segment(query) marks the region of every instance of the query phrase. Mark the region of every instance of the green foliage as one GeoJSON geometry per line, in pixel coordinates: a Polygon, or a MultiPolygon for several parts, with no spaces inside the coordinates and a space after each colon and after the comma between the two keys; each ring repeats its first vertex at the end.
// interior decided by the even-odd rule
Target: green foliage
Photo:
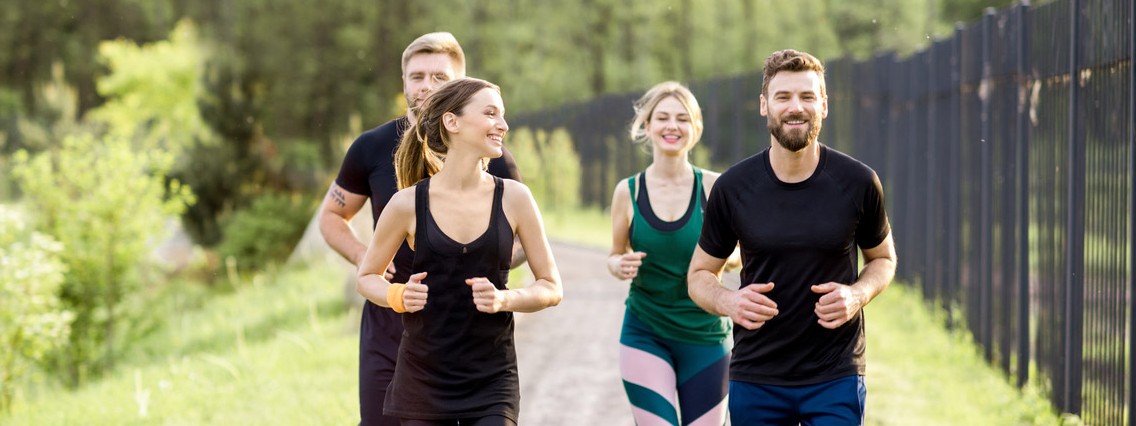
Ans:
{"type": "MultiPolygon", "coordinates": [[[[57,63],[52,65],[51,80],[39,85],[34,92],[37,109],[28,111],[14,110],[9,120],[14,123],[7,135],[11,142],[0,153],[9,154],[22,149],[37,152],[56,146],[64,135],[78,131],[83,125],[79,122],[78,109],[78,95],[76,89],[66,81],[63,64],[57,63]]],[[[0,117],[5,114],[0,111],[0,117]]]]}
{"type": "Polygon", "coordinates": [[[220,221],[239,207],[245,194],[264,183],[264,157],[255,151],[257,142],[262,140],[259,121],[262,109],[262,89],[246,76],[235,61],[217,58],[206,63],[201,83],[205,90],[201,91],[196,104],[202,119],[213,130],[212,137],[196,139],[188,149],[185,162],[171,174],[189,186],[197,197],[197,202],[182,215],[182,223],[194,242],[209,247],[214,246],[224,238],[220,221]]]}
{"type": "Polygon", "coordinates": [[[519,174],[534,195],[544,193],[547,180],[540,178],[543,174],[541,170],[541,157],[536,145],[536,141],[532,130],[522,127],[523,128],[511,129],[508,133],[507,146],[517,164],[519,174]]]}
{"type": "Polygon", "coordinates": [[[135,139],[140,149],[165,149],[177,154],[196,140],[209,137],[196,103],[203,65],[208,53],[198,41],[194,24],[184,19],[171,31],[170,39],[140,46],[131,41],[123,39],[99,43],[99,57],[110,73],[98,79],[98,91],[109,100],[90,114],[92,118],[107,123],[111,136],[135,139]]]}
{"type": "Polygon", "coordinates": [[[856,2],[833,1],[829,3],[831,20],[829,22],[834,30],[841,50],[845,55],[860,58],[865,58],[882,51],[893,51],[903,55],[912,53],[929,43],[935,31],[933,8],[930,4],[931,0],[872,0],[856,2]]]}
{"type": "MultiPolygon", "coordinates": [[[[123,108],[142,107],[147,114],[178,118],[168,122],[185,124],[197,120],[176,95],[185,92],[196,81],[187,77],[207,59],[223,58],[236,64],[244,82],[258,89],[263,114],[253,117],[267,135],[315,141],[326,164],[337,163],[333,137],[347,128],[350,115],[360,113],[368,128],[391,117],[386,100],[400,91],[400,54],[410,40],[427,31],[452,31],[462,43],[468,56],[469,74],[501,83],[512,111],[527,111],[614,92],[636,91],[668,78],[689,81],[755,70],[770,51],[787,47],[807,50],[824,59],[847,55],[863,57],[888,48],[910,53],[912,46],[926,45],[928,34],[942,34],[956,21],[977,19],[985,6],[1007,6],[1010,0],[873,0],[866,2],[803,0],[790,3],[758,0],[666,1],[592,0],[564,3],[526,0],[506,2],[444,0],[421,2],[330,0],[315,3],[298,0],[152,0],[90,0],[82,2],[18,2],[0,18],[0,47],[0,85],[7,85],[30,111],[38,107],[33,95],[37,85],[51,79],[52,63],[67,64],[66,78],[76,89],[81,113],[97,106],[116,89],[151,94],[117,102],[123,108]],[[155,69],[175,68],[185,72],[161,78],[155,69]],[[194,37],[185,17],[197,23],[201,38],[194,37]],[[144,44],[164,37],[172,31],[171,41],[144,44]],[[99,78],[105,69],[121,77],[99,78]],[[141,60],[160,55],[165,61],[141,60]],[[114,57],[101,59],[93,51],[114,57]]],[[[125,119],[124,127],[139,124],[125,119]]]]}
{"type": "Polygon", "coordinates": [[[67,350],[52,361],[71,385],[80,384],[87,375],[113,364],[116,328],[128,326],[131,313],[120,310],[120,303],[141,285],[134,273],[147,254],[150,244],[162,235],[165,218],[180,213],[192,198],[189,192],[176,181],[166,182],[165,175],[174,160],[171,155],[155,150],[137,150],[125,138],[109,136],[99,141],[88,134],[65,137],[59,149],[30,156],[23,151],[16,154],[14,171],[30,211],[36,211],[37,229],[62,243],[65,250],[59,255],[67,268],[61,296],[67,309],[76,314],[67,350]]]}
{"type": "MultiPolygon", "coordinates": [[[[700,143],[694,146],[689,153],[689,161],[694,165],[701,168],[716,171],[721,171],[725,168],[713,165],[711,161],[711,152],[705,145],[700,143]]],[[[729,167],[728,163],[725,167],[729,167]]]]}
{"type": "MultiPolygon", "coordinates": [[[[939,11],[941,14],[941,19],[944,23],[967,22],[971,22],[980,19],[988,8],[1003,8],[1016,2],[1013,0],[954,0],[950,1],[941,1],[939,5],[939,11]]],[[[1048,0],[1037,0],[1029,2],[1035,6],[1050,1],[1048,0]]]]}
{"type": "Polygon", "coordinates": [[[510,131],[509,147],[518,165],[521,176],[525,183],[531,190],[536,201],[542,210],[573,209],[579,205],[581,169],[579,157],[574,150],[571,138],[566,130],[559,128],[550,133],[543,130],[532,131],[526,128],[510,131]]]}
{"type": "Polygon", "coordinates": [[[315,210],[316,204],[312,197],[269,193],[259,197],[246,209],[237,211],[224,225],[224,239],[218,247],[219,252],[224,258],[233,257],[242,269],[249,270],[262,268],[270,263],[284,260],[291,252],[295,245],[300,239],[315,210]]]}
{"type": "Polygon", "coordinates": [[[47,354],[60,348],[67,340],[72,313],[63,309],[57,293],[64,279],[64,266],[59,259],[61,245],[46,235],[30,231],[25,222],[15,211],[0,204],[0,345],[5,349],[0,355],[0,416],[10,410],[15,387],[33,364],[42,360],[47,354]]]}

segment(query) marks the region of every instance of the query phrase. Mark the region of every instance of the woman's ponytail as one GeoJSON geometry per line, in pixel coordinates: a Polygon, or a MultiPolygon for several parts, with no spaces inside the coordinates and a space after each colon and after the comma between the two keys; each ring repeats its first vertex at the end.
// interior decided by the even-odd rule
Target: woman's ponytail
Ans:
{"type": "Polygon", "coordinates": [[[444,155],[448,152],[449,146],[448,133],[443,122],[444,114],[451,113],[461,117],[464,107],[477,92],[489,88],[500,91],[499,87],[486,81],[474,78],[461,78],[446,83],[440,87],[424,101],[417,114],[417,119],[403,135],[395,155],[394,163],[398,188],[403,189],[414,185],[419,181],[435,174],[441,169],[444,155]]]}

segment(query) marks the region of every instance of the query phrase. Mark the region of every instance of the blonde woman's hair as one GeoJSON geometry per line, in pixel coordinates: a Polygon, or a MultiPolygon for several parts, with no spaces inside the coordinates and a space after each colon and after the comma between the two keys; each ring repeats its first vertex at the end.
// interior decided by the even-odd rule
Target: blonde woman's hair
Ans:
{"type": "Polygon", "coordinates": [[[456,77],[464,77],[466,72],[465,57],[462,47],[451,33],[447,32],[435,32],[422,35],[409,44],[402,54],[402,71],[405,75],[405,70],[408,62],[414,55],[419,54],[447,53],[454,62],[456,77]]]}
{"type": "Polygon", "coordinates": [[[668,97],[673,97],[683,105],[690,117],[693,129],[692,142],[698,142],[703,132],[703,115],[697,100],[689,89],[677,81],[667,81],[655,85],[633,104],[635,116],[630,128],[630,137],[636,142],[647,142],[647,132],[646,127],[654,110],[661,101],[668,97]]]}
{"type": "Polygon", "coordinates": [[[403,189],[437,173],[442,165],[442,158],[448,151],[450,144],[448,133],[442,121],[444,114],[449,112],[462,117],[464,108],[477,93],[484,89],[488,88],[501,92],[497,85],[484,80],[473,78],[459,78],[446,83],[441,86],[427,98],[417,113],[416,120],[403,135],[395,155],[395,169],[398,188],[403,189]]]}

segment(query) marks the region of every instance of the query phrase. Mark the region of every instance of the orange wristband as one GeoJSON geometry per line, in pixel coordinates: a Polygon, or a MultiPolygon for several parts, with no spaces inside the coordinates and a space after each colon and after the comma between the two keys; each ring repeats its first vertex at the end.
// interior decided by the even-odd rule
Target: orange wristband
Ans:
{"type": "Polygon", "coordinates": [[[403,295],[406,288],[406,284],[392,284],[388,287],[387,294],[387,301],[391,308],[393,310],[398,313],[402,313],[407,312],[404,304],[403,295]]]}

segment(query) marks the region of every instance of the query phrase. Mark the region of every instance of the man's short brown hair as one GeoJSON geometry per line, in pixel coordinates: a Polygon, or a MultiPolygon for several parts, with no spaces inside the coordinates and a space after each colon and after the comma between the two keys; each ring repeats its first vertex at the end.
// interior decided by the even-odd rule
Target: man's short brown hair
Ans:
{"type": "Polygon", "coordinates": [[[820,97],[827,98],[824,67],[820,60],[808,53],[799,51],[792,49],[784,49],[773,53],[765,59],[763,73],[762,95],[768,96],[768,82],[778,73],[784,71],[792,72],[809,71],[815,71],[820,78],[820,97]]]}

